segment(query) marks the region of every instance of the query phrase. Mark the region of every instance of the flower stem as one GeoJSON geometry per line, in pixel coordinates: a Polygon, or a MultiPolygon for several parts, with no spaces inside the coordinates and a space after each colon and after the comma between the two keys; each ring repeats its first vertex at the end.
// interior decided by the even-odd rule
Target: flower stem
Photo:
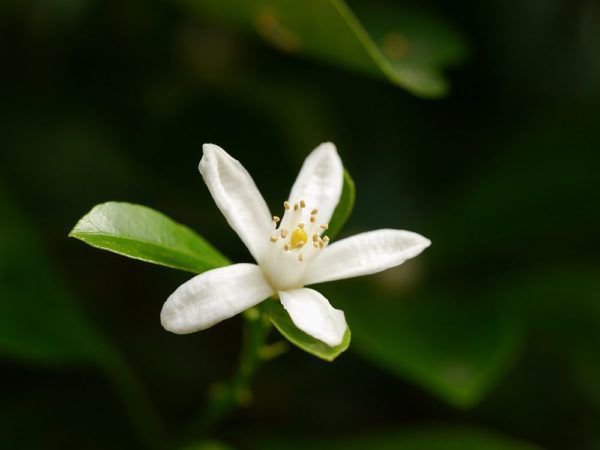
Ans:
{"type": "Polygon", "coordinates": [[[267,317],[257,308],[252,308],[244,313],[244,321],[243,340],[237,373],[227,382],[217,385],[212,391],[208,404],[201,414],[192,420],[187,429],[187,435],[205,434],[216,424],[240,406],[245,406],[250,403],[251,397],[249,386],[256,372],[265,358],[263,354],[267,337],[271,327],[267,317]]]}

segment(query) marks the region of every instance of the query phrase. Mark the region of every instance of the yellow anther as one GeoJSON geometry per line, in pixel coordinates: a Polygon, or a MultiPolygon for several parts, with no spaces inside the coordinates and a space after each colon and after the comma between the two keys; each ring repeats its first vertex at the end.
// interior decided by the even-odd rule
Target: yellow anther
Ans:
{"type": "Polygon", "coordinates": [[[273,216],[272,220],[274,221],[272,222],[278,223],[280,220],[281,219],[277,216],[273,216]]]}
{"type": "Polygon", "coordinates": [[[290,246],[287,244],[284,245],[284,250],[287,251],[291,250],[290,249],[290,246]]]}
{"type": "Polygon", "coordinates": [[[295,203],[294,206],[294,211],[297,211],[299,207],[298,203],[295,203]]]}
{"type": "Polygon", "coordinates": [[[292,232],[290,240],[290,245],[292,249],[300,248],[307,242],[308,238],[306,231],[302,228],[298,227],[292,232]]]}
{"type": "Polygon", "coordinates": [[[283,205],[286,210],[289,210],[290,208],[290,203],[287,201],[285,201],[283,205]]]}
{"type": "Polygon", "coordinates": [[[271,235],[270,241],[274,243],[278,240],[278,237],[274,235],[272,237],[271,235]]]}
{"type": "Polygon", "coordinates": [[[304,200],[300,200],[300,206],[301,208],[305,208],[306,206],[306,202],[304,200]]]}
{"type": "Polygon", "coordinates": [[[305,224],[303,223],[299,223],[298,226],[298,228],[304,228],[305,224]]]}
{"type": "Polygon", "coordinates": [[[315,248],[319,248],[319,244],[317,242],[313,242],[313,247],[315,248]]]}
{"type": "Polygon", "coordinates": [[[312,236],[312,238],[313,242],[317,242],[319,239],[319,237],[317,233],[314,233],[312,236]]]}
{"type": "Polygon", "coordinates": [[[310,218],[310,222],[313,223],[317,222],[316,221],[316,217],[312,216],[310,218]]]}
{"type": "Polygon", "coordinates": [[[323,230],[327,230],[329,226],[327,225],[329,224],[321,224],[320,226],[323,230]]]}
{"type": "Polygon", "coordinates": [[[287,236],[288,232],[289,231],[285,228],[282,228],[280,232],[282,238],[285,238],[287,236]]]}
{"type": "Polygon", "coordinates": [[[317,215],[318,213],[318,208],[317,210],[316,208],[312,210],[310,214],[313,215],[317,215]]]}
{"type": "Polygon", "coordinates": [[[326,243],[328,243],[330,239],[329,238],[328,236],[324,236],[322,240],[326,243]]]}

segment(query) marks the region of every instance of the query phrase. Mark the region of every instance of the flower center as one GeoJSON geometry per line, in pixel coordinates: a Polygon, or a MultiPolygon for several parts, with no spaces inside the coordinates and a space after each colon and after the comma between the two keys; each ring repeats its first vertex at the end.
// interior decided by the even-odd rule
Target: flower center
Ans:
{"type": "Polygon", "coordinates": [[[277,216],[273,217],[273,234],[271,235],[270,240],[278,251],[293,254],[300,263],[307,258],[314,258],[320,249],[324,248],[328,244],[329,240],[328,236],[321,237],[321,234],[328,228],[328,224],[317,224],[318,210],[315,208],[309,211],[305,200],[301,200],[292,206],[288,201],[284,202],[284,214],[282,220],[277,216]]]}
{"type": "Polygon", "coordinates": [[[303,227],[298,227],[293,230],[291,235],[290,242],[290,249],[302,248],[307,241],[308,240],[308,236],[306,232],[303,227]]]}

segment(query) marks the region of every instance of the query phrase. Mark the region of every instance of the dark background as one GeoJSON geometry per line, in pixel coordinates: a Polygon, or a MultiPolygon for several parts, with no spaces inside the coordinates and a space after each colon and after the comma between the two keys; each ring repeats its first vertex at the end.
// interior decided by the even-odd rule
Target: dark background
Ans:
{"type": "MultiPolygon", "coordinates": [[[[211,437],[237,448],[285,448],[478,449],[600,449],[600,272],[598,262],[600,135],[600,4],[590,0],[456,2],[432,1],[420,6],[449,22],[463,43],[464,57],[447,71],[452,92],[440,99],[419,98],[378,75],[365,75],[342,65],[276,49],[251,31],[183,4],[158,1],[4,1],[0,7],[0,348],[0,447],[9,449],[127,449],[152,447],[158,427],[149,411],[155,408],[169,436],[175,436],[205,403],[210,386],[235,371],[242,323],[238,317],[202,333],[174,336],[160,328],[159,314],[163,301],[189,275],[98,251],[66,236],[79,218],[97,203],[117,199],[150,206],[193,228],[234,261],[250,261],[248,253],[218,212],[197,171],[202,142],[216,142],[245,164],[274,210],[284,200],[305,155],[322,141],[334,141],[357,186],[356,208],[343,234],[387,227],[417,231],[433,240],[433,246],[416,260],[384,274],[323,287],[332,304],[345,310],[354,337],[350,350],[330,365],[294,348],[259,371],[249,406],[227,417],[204,436],[191,432],[192,440],[211,437]]],[[[377,2],[392,18],[399,3],[377,2]]],[[[195,449],[224,448],[223,444],[197,442],[195,449]]],[[[373,2],[354,0],[350,6],[359,10],[373,2]]]]}

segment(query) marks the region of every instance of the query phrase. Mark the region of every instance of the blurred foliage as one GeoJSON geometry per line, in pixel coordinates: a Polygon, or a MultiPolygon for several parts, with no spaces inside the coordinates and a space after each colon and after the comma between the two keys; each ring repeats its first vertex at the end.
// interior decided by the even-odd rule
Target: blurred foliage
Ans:
{"type": "Polygon", "coordinates": [[[35,233],[14,207],[4,192],[0,191],[0,249],[2,256],[0,263],[0,295],[3,300],[0,304],[0,351],[5,355],[28,359],[33,362],[49,364],[92,362],[105,359],[105,354],[110,351],[100,335],[96,331],[76,301],[60,281],[51,261],[43,251],[35,233]]]}
{"type": "Polygon", "coordinates": [[[286,0],[227,0],[183,0],[184,4],[201,14],[209,14],[225,21],[234,23],[252,29],[275,47],[290,53],[305,53],[318,59],[372,75],[380,75],[416,94],[426,97],[438,97],[447,93],[448,85],[442,74],[443,69],[462,60],[466,54],[465,44],[457,32],[432,12],[400,4],[381,6],[376,3],[357,3],[360,12],[357,17],[343,0],[309,0],[302,2],[286,0]]]}
{"type": "MultiPolygon", "coordinates": [[[[281,204],[305,154],[323,140],[335,142],[356,184],[356,208],[341,236],[368,229],[390,227],[417,231],[432,239],[433,245],[420,259],[381,275],[321,287],[334,305],[344,309],[353,332],[351,348],[330,365],[293,349],[258,372],[255,389],[243,398],[250,407],[214,426],[209,435],[238,449],[251,448],[257,434],[277,447],[414,448],[595,450],[600,444],[600,301],[598,294],[600,131],[600,6],[594,1],[453,2],[329,1],[304,2],[183,2],[7,1],[0,3],[0,45],[5,65],[0,86],[0,340],[3,389],[0,404],[0,439],[6,448],[103,448],[126,449],[160,446],[162,425],[172,437],[206,404],[207,386],[230,375],[238,359],[240,322],[236,318],[196,335],[174,336],[161,330],[158,316],[163,301],[188,275],[101,253],[65,237],[73,225],[92,206],[111,199],[149,205],[202,235],[233,262],[251,258],[217,211],[196,170],[203,142],[218,143],[246,164],[271,206],[281,204]],[[452,94],[432,102],[405,93],[428,97],[445,95],[449,81],[452,94]]],[[[204,447],[227,445],[201,439],[204,447]]]]}
{"type": "Polygon", "coordinates": [[[310,448],[316,450],[343,450],[358,450],[368,448],[374,450],[521,450],[536,450],[538,447],[493,433],[473,429],[459,428],[454,429],[434,426],[423,429],[419,429],[370,433],[352,438],[330,439],[308,438],[304,436],[296,437],[267,438],[260,440],[255,448],[263,450],[292,450],[310,448]]]}

